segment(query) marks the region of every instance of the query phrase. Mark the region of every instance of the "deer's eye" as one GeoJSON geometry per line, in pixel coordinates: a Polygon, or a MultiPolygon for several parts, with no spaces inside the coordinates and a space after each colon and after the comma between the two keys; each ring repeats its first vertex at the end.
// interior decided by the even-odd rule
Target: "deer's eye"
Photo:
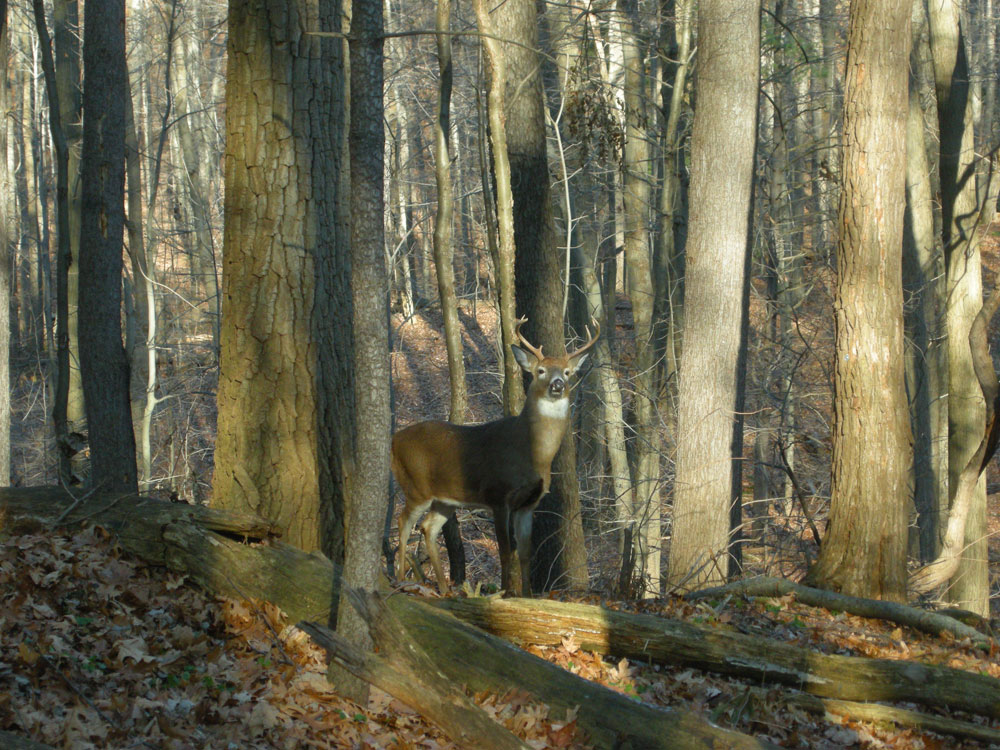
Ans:
{"type": "Polygon", "coordinates": [[[563,372],[564,378],[567,378],[567,380],[570,376],[570,371],[569,369],[565,369],[563,372]]]}
{"type": "Polygon", "coordinates": [[[539,368],[537,372],[538,377],[544,376],[546,371],[545,368],[539,368]]]}

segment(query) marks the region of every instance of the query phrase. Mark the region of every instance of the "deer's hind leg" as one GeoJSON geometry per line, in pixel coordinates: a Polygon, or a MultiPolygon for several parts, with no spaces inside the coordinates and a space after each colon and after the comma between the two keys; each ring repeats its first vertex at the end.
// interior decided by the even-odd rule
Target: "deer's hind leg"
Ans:
{"type": "MultiPolygon", "coordinates": [[[[431,504],[430,500],[412,506],[407,497],[399,518],[399,543],[396,562],[396,572],[397,580],[401,581],[405,579],[408,562],[406,552],[410,535],[416,522],[422,514],[431,504]]],[[[422,571],[417,569],[418,575],[422,575],[422,571]]],[[[416,565],[419,569],[419,561],[416,561],[416,565]]]]}
{"type": "Polygon", "coordinates": [[[446,522],[455,514],[456,508],[440,501],[434,501],[431,506],[421,525],[427,551],[433,566],[439,590],[442,594],[446,594],[451,590],[448,581],[445,577],[441,564],[436,540],[446,522]]]}

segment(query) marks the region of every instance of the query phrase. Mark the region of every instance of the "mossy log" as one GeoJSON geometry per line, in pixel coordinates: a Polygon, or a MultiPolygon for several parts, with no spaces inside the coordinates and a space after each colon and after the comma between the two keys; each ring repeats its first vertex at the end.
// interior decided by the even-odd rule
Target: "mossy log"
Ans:
{"type": "Polygon", "coordinates": [[[694,667],[714,672],[787,685],[816,696],[857,701],[907,701],[938,708],[961,710],[1000,719],[1000,680],[961,670],[912,662],[824,654],[766,638],[755,637],[720,628],[703,627],[651,615],[619,612],[595,606],[544,600],[495,599],[438,599],[429,603],[491,633],[522,644],[558,645],[570,634],[584,650],[637,660],[694,667]]]}

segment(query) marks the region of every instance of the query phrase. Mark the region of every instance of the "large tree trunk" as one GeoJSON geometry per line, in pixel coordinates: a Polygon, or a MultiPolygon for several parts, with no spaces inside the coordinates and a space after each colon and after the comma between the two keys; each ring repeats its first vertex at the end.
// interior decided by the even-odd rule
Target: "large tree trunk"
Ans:
{"type": "Polygon", "coordinates": [[[291,542],[308,551],[322,547],[334,560],[343,560],[344,506],[352,474],[354,419],[352,317],[347,273],[349,240],[343,180],[347,168],[342,131],[345,113],[342,40],[303,35],[302,29],[340,30],[340,3],[276,3],[271,0],[234,0],[229,9],[225,182],[224,301],[218,400],[219,412],[212,502],[220,507],[267,514],[282,523],[291,542]],[[271,18],[271,24],[260,26],[261,17],[271,18]]]}
{"type": "Polygon", "coordinates": [[[738,480],[742,459],[740,351],[745,347],[744,304],[747,287],[748,240],[756,133],[759,66],[759,1],[745,0],[734,7],[729,2],[702,2],[699,8],[697,77],[699,89],[692,134],[691,220],[686,254],[685,325],[679,396],[678,441],[669,580],[674,587],[697,588],[710,581],[724,581],[731,572],[731,544],[738,527],[741,490],[738,480]]]}
{"type": "Polygon", "coordinates": [[[811,576],[820,586],[856,596],[902,601],[906,596],[907,507],[909,502],[910,434],[904,386],[901,263],[904,203],[906,107],[911,5],[905,0],[856,0],[851,4],[844,117],[844,160],[840,214],[841,235],[837,253],[838,274],[835,300],[836,362],[834,374],[834,422],[830,526],[811,576]]]}
{"type": "Polygon", "coordinates": [[[82,191],[79,279],[80,356],[89,433],[92,486],[124,493],[137,492],[136,447],[131,415],[129,361],[122,343],[121,307],[124,206],[126,100],[130,96],[125,55],[125,0],[92,0],[85,7],[84,63],[86,74],[83,101],[84,121],[81,171],[82,191]]]}

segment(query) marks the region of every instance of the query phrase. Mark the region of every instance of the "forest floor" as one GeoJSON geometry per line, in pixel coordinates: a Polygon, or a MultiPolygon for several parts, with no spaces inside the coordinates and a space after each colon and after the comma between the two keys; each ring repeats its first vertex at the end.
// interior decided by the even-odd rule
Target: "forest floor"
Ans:
{"type": "MultiPolygon", "coordinates": [[[[375,689],[367,707],[341,699],[325,680],[325,654],[269,604],[213,598],[180,576],[128,558],[103,529],[89,528],[70,534],[47,530],[0,538],[0,729],[59,748],[421,748],[455,748],[447,738],[402,703],[375,689]]],[[[631,697],[663,707],[692,711],[713,722],[789,748],[835,748],[959,749],[985,746],[882,722],[870,723],[830,714],[820,719],[787,704],[794,691],[686,668],[642,664],[585,653],[568,637],[559,648],[529,648],[538,656],[631,697]]],[[[673,598],[643,603],[640,611],[773,639],[821,652],[938,664],[1000,678],[998,659],[965,642],[925,635],[884,622],[813,609],[788,598],[744,601],[736,597],[714,607],[673,598]]],[[[536,748],[589,747],[570,717],[552,718],[546,706],[514,691],[506,695],[476,695],[476,703],[536,748]]],[[[637,605],[590,597],[577,600],[634,610],[637,605]]]]}

